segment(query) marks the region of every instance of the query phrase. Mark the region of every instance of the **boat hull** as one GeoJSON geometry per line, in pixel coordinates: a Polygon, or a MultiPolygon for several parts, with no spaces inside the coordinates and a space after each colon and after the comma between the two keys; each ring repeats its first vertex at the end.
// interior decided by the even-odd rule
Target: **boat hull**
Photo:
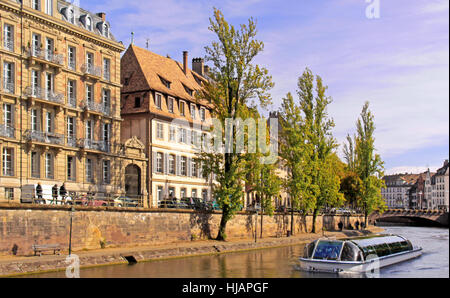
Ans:
{"type": "Polygon", "coordinates": [[[388,266],[405,261],[418,257],[422,254],[422,248],[417,248],[410,251],[403,252],[387,256],[379,257],[375,257],[364,262],[348,262],[327,260],[323,260],[300,258],[300,269],[305,271],[314,272],[343,273],[368,273],[373,272],[380,268],[388,266]]]}

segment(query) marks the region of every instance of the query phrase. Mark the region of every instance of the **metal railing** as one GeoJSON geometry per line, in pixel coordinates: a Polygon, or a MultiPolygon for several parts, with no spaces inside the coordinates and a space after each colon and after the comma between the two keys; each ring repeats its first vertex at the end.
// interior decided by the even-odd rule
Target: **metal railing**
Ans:
{"type": "Polygon", "coordinates": [[[68,64],[68,68],[74,71],[76,71],[76,65],[75,61],[69,61],[68,64]]]}
{"type": "Polygon", "coordinates": [[[55,54],[53,51],[49,50],[45,50],[37,48],[31,48],[29,51],[29,55],[33,57],[37,58],[53,63],[61,65],[65,64],[64,63],[64,56],[61,54],[55,54]]]}
{"type": "Polygon", "coordinates": [[[64,145],[64,135],[56,133],[51,133],[38,131],[30,130],[26,130],[24,134],[24,136],[25,140],[30,141],[35,141],[43,143],[48,143],[58,145],[64,145]]]}
{"type": "Polygon", "coordinates": [[[4,79],[3,82],[3,91],[7,93],[14,94],[15,92],[15,85],[13,81],[6,79],[4,79]]]}
{"type": "Polygon", "coordinates": [[[110,81],[111,77],[110,71],[108,70],[104,70],[103,74],[103,78],[108,81],[110,81]]]}
{"type": "Polygon", "coordinates": [[[13,52],[14,50],[14,41],[9,39],[4,39],[4,48],[9,51],[13,52]]]}
{"type": "Polygon", "coordinates": [[[84,100],[82,103],[82,107],[88,110],[88,111],[92,111],[108,115],[110,114],[110,110],[109,106],[105,106],[105,105],[101,103],[97,103],[93,101],[84,100]]]}
{"type": "Polygon", "coordinates": [[[93,64],[83,64],[81,67],[81,71],[86,74],[89,74],[94,76],[101,77],[102,70],[100,67],[92,65],[93,64]]]}
{"type": "Polygon", "coordinates": [[[30,86],[25,89],[25,92],[26,96],[30,96],[36,98],[43,99],[52,102],[56,103],[63,104],[64,98],[64,94],[56,92],[39,87],[37,87],[30,86]]]}
{"type": "Polygon", "coordinates": [[[0,136],[11,138],[14,138],[15,136],[15,128],[5,124],[1,124],[0,127],[0,136]]]}
{"type": "Polygon", "coordinates": [[[80,146],[86,149],[97,150],[97,151],[108,152],[110,151],[110,147],[108,142],[102,141],[98,141],[90,139],[81,139],[80,143],[80,146]]]}
{"type": "Polygon", "coordinates": [[[67,139],[67,146],[73,147],[77,147],[77,139],[74,137],[72,137],[68,136],[67,139]]]}
{"type": "Polygon", "coordinates": [[[76,98],[72,96],[71,98],[69,95],[68,100],[68,105],[72,107],[76,107],[76,98]]]}

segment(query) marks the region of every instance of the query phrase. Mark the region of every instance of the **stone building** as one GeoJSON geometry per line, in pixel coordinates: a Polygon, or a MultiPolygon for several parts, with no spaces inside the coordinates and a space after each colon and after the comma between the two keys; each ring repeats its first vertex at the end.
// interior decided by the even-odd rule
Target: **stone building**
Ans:
{"type": "Polygon", "coordinates": [[[196,91],[202,89],[202,82],[206,81],[204,60],[197,58],[192,61],[192,71],[188,66],[188,53],[183,51],[183,63],[178,62],[168,57],[164,57],[131,44],[121,59],[122,107],[121,112],[123,120],[121,131],[122,140],[135,135],[144,144],[146,153],[149,158],[146,183],[149,195],[149,205],[156,208],[159,202],[167,198],[196,197],[211,200],[211,179],[204,179],[201,170],[201,166],[195,162],[196,154],[202,144],[206,144],[212,105],[205,100],[198,100],[195,96],[196,91]]]}
{"type": "MultiPolygon", "coordinates": [[[[121,119],[120,114],[120,54],[124,49],[122,43],[116,42],[104,13],[94,14],[63,0],[29,0],[17,1],[1,0],[0,7],[1,44],[0,49],[1,70],[0,103],[0,148],[1,156],[0,199],[19,200],[23,186],[40,183],[44,185],[60,185],[65,181],[68,191],[125,194],[130,187],[127,180],[134,181],[136,168],[146,169],[146,160],[142,146],[136,138],[121,145],[120,140],[121,119]],[[127,169],[130,178],[125,178],[127,169]]],[[[145,188],[133,191],[144,196],[145,188]]],[[[144,172],[140,181],[143,186],[146,178],[144,172]]]]}
{"type": "Polygon", "coordinates": [[[396,174],[383,177],[386,187],[381,189],[381,193],[388,207],[393,209],[397,208],[410,209],[410,190],[415,184],[419,176],[418,174],[396,174]]]}
{"type": "Polygon", "coordinates": [[[431,209],[449,210],[449,165],[448,160],[445,160],[443,166],[437,170],[436,174],[432,176],[431,180],[432,196],[431,200],[428,203],[428,208],[431,209]]]}

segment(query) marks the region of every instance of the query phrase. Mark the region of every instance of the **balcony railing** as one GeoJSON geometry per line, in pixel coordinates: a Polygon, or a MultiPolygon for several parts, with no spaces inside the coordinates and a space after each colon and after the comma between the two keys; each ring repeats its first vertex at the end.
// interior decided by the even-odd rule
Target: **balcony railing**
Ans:
{"type": "Polygon", "coordinates": [[[3,91],[7,93],[14,94],[15,92],[15,85],[13,81],[6,79],[4,79],[3,82],[3,91]]]}
{"type": "Polygon", "coordinates": [[[69,96],[68,99],[68,105],[72,107],[76,107],[76,98],[72,96],[69,96]]]}
{"type": "Polygon", "coordinates": [[[67,146],[73,147],[77,147],[77,139],[74,137],[69,136],[68,138],[67,136],[67,146]]]}
{"type": "Polygon", "coordinates": [[[81,68],[81,70],[83,73],[98,77],[102,77],[101,76],[102,71],[100,67],[92,65],[93,64],[83,64],[81,68]]]}
{"type": "Polygon", "coordinates": [[[110,76],[110,71],[105,69],[103,74],[103,78],[108,81],[110,81],[111,75],[110,76]]]}
{"type": "Polygon", "coordinates": [[[13,52],[14,50],[14,44],[13,40],[5,39],[4,42],[4,48],[9,51],[13,52]]]}
{"type": "Polygon", "coordinates": [[[10,126],[5,124],[1,124],[0,127],[0,136],[4,137],[13,138],[15,137],[15,128],[14,128],[10,126]]]}
{"type": "Polygon", "coordinates": [[[100,151],[105,152],[109,152],[110,147],[108,142],[102,141],[97,141],[90,139],[81,139],[80,146],[83,148],[87,149],[100,151]]]}
{"type": "Polygon", "coordinates": [[[34,48],[31,48],[29,52],[30,56],[33,57],[47,61],[53,63],[61,65],[63,65],[64,61],[64,56],[61,54],[55,54],[53,51],[34,48]]]}
{"type": "Polygon", "coordinates": [[[64,94],[45,89],[43,88],[30,86],[25,89],[25,92],[26,96],[35,97],[33,98],[43,99],[47,101],[62,104],[64,103],[64,94]]]}
{"type": "Polygon", "coordinates": [[[43,143],[47,143],[57,145],[64,145],[64,135],[55,133],[44,132],[31,130],[26,130],[24,134],[25,140],[30,141],[35,141],[43,143]]]}
{"type": "Polygon", "coordinates": [[[74,71],[76,71],[76,65],[75,61],[69,61],[68,64],[68,68],[74,71]]]}
{"type": "Polygon", "coordinates": [[[83,100],[81,104],[82,108],[86,109],[89,111],[101,113],[107,115],[111,114],[110,113],[110,108],[101,103],[97,103],[92,101],[83,100]]]}

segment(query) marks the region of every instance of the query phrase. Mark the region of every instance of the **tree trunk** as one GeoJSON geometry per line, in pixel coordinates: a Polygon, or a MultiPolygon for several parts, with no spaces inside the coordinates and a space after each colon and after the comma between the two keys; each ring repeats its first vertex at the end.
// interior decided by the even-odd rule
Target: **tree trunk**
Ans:
{"type": "Polygon", "coordinates": [[[294,211],[292,206],[291,209],[291,230],[290,235],[291,237],[294,233],[294,211]]]}
{"type": "Polygon", "coordinates": [[[319,209],[314,209],[313,213],[312,226],[312,233],[316,233],[316,221],[318,210],[319,209]]]}
{"type": "Polygon", "coordinates": [[[226,240],[226,227],[229,216],[228,215],[229,211],[228,208],[224,207],[223,209],[222,216],[219,228],[218,234],[215,240],[224,241],[226,240]]]}
{"type": "Polygon", "coordinates": [[[261,223],[260,232],[260,237],[262,240],[263,236],[263,210],[261,207],[261,221],[260,225],[261,223]]]}

